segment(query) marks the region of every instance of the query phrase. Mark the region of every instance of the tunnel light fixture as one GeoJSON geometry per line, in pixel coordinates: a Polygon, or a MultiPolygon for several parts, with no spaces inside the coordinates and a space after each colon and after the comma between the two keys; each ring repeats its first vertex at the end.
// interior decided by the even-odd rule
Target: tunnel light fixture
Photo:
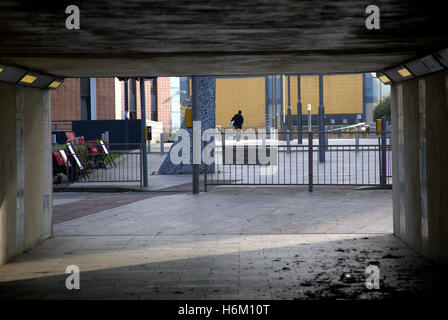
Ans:
{"type": "Polygon", "coordinates": [[[384,84],[400,82],[429,74],[443,70],[448,68],[448,48],[447,48],[414,60],[408,62],[400,66],[388,69],[382,71],[377,73],[376,75],[384,84]]]}
{"type": "Polygon", "coordinates": [[[383,75],[378,78],[384,83],[389,83],[390,81],[390,79],[385,75],[383,75]]]}
{"type": "Polygon", "coordinates": [[[383,75],[379,77],[380,81],[381,81],[385,84],[387,84],[391,82],[391,80],[385,75],[383,75]]]}
{"type": "Polygon", "coordinates": [[[384,84],[390,84],[391,82],[390,78],[384,74],[382,73],[376,73],[376,77],[384,84]]]}
{"type": "Polygon", "coordinates": [[[402,76],[400,77],[405,78],[412,77],[412,73],[405,67],[403,67],[397,70],[397,72],[402,76]]]}
{"type": "Polygon", "coordinates": [[[27,70],[23,68],[16,66],[5,64],[0,64],[0,81],[2,81],[14,84],[33,87],[43,89],[56,89],[62,84],[64,79],[56,76],[36,71],[27,70]]]}
{"type": "Polygon", "coordinates": [[[55,89],[57,89],[62,83],[62,81],[55,80],[51,82],[48,86],[48,88],[55,89]]]}
{"type": "Polygon", "coordinates": [[[404,66],[400,66],[400,67],[387,70],[386,69],[383,73],[394,83],[414,78],[413,74],[406,68],[404,66]]]}
{"type": "Polygon", "coordinates": [[[32,84],[38,77],[34,75],[28,74],[27,74],[21,78],[19,82],[28,84],[32,84]]]}

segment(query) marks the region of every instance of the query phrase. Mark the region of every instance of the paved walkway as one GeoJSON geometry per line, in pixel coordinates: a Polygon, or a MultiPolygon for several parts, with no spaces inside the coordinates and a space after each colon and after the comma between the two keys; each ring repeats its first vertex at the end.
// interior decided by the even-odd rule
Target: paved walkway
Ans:
{"type": "Polygon", "coordinates": [[[81,235],[109,235],[204,235],[279,234],[314,233],[392,233],[391,190],[323,190],[310,193],[303,188],[299,191],[292,188],[239,188],[223,188],[195,196],[188,194],[176,194],[142,200],[114,209],[59,224],[54,227],[54,236],[81,235]]]}
{"type": "MultiPolygon", "coordinates": [[[[140,200],[107,210],[59,223],[54,226],[54,237],[44,242],[0,268],[0,297],[56,299],[267,299],[378,299],[418,294],[423,295],[434,294],[441,274],[429,261],[417,254],[392,235],[391,190],[317,190],[312,193],[302,190],[266,188],[248,189],[223,188],[197,195],[184,194],[162,195],[140,200]],[[65,268],[73,263],[81,269],[81,290],[70,291],[65,288],[65,268]],[[365,268],[371,264],[379,266],[381,274],[380,290],[367,290],[365,268]],[[351,277],[340,277],[347,271],[351,277]]],[[[64,199],[56,197],[56,202],[63,203],[64,199]]]]}

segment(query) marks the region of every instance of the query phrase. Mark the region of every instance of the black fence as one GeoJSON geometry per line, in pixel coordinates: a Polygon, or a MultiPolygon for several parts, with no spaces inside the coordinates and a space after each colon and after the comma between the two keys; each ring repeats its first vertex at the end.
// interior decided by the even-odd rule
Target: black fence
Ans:
{"type": "Polygon", "coordinates": [[[312,138],[318,137],[320,133],[304,134],[304,144],[298,144],[289,139],[289,133],[277,134],[264,142],[251,145],[241,141],[233,144],[228,141],[215,146],[215,173],[206,172],[204,180],[205,185],[308,185],[311,190],[313,185],[383,186],[392,185],[392,164],[391,149],[389,133],[382,132],[383,136],[379,138],[371,138],[376,136],[375,132],[364,136],[372,139],[362,139],[363,143],[359,143],[359,132],[347,132],[343,134],[347,137],[351,134],[355,134],[355,138],[329,140],[327,136],[335,133],[324,132],[324,143],[319,144],[317,140],[312,138]],[[278,140],[278,137],[286,137],[286,140],[278,140]]]}
{"type": "Polygon", "coordinates": [[[107,145],[101,142],[93,144],[67,144],[62,148],[58,150],[53,150],[53,184],[83,182],[137,182],[142,183],[142,154],[140,149],[133,149],[134,145],[119,144],[111,145],[107,145]]]}

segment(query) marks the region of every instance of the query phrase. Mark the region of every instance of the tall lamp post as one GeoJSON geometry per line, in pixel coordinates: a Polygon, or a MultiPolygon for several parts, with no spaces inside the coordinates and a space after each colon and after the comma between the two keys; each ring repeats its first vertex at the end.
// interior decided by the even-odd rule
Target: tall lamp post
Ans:
{"type": "Polygon", "coordinates": [[[325,162],[325,150],[324,146],[325,142],[324,131],[324,123],[325,113],[323,99],[323,75],[319,73],[319,102],[318,113],[319,141],[319,162],[325,162]]]}
{"type": "Polygon", "coordinates": [[[301,92],[301,79],[299,74],[297,77],[298,94],[297,107],[297,119],[298,139],[298,144],[302,144],[303,140],[302,127],[302,111],[301,92]]]}

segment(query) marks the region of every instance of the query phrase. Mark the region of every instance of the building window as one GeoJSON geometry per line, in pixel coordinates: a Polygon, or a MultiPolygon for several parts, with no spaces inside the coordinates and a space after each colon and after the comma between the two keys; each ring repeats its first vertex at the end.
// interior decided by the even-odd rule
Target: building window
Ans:
{"type": "Polygon", "coordinates": [[[81,78],[80,81],[81,103],[81,120],[91,120],[91,105],[90,82],[90,78],[81,78]]]}

